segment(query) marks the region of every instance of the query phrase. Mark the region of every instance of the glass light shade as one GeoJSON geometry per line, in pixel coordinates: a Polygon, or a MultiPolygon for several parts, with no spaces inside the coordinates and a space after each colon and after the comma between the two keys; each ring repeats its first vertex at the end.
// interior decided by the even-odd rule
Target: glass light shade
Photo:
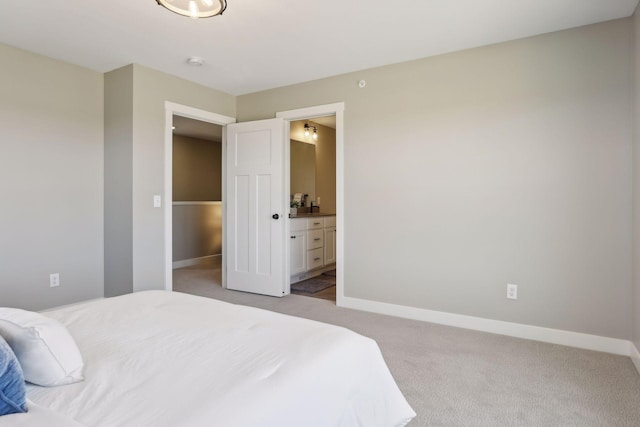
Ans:
{"type": "Polygon", "coordinates": [[[227,6],[227,0],[156,0],[158,4],[175,13],[196,19],[212,17],[223,13],[227,6]]]}

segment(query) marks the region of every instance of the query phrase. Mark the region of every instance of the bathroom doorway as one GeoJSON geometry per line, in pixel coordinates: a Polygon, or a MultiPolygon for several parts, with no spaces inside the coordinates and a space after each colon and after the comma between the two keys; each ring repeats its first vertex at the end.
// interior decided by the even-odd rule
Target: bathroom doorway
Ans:
{"type": "Polygon", "coordinates": [[[292,294],[336,301],[336,126],[336,115],[290,121],[290,215],[290,288],[292,294]]]}

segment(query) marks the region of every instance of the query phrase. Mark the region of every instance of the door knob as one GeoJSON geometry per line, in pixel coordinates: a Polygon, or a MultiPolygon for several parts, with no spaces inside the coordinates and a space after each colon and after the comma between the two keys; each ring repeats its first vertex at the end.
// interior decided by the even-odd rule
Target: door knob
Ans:
{"type": "Polygon", "coordinates": [[[272,217],[272,218],[276,220],[279,219],[279,214],[275,213],[277,214],[273,214],[272,217]]]}

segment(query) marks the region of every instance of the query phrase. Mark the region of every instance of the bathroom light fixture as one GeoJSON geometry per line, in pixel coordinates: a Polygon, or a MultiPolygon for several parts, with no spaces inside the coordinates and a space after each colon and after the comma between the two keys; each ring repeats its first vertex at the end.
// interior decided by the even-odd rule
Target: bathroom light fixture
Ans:
{"type": "Polygon", "coordinates": [[[155,0],[159,5],[173,12],[181,15],[190,17],[195,19],[212,17],[217,15],[221,15],[227,8],[227,0],[155,0]]]}
{"type": "Polygon", "coordinates": [[[316,140],[318,139],[317,127],[313,126],[311,126],[307,123],[305,123],[304,128],[304,134],[305,138],[309,137],[311,130],[313,130],[313,139],[316,140]]]}

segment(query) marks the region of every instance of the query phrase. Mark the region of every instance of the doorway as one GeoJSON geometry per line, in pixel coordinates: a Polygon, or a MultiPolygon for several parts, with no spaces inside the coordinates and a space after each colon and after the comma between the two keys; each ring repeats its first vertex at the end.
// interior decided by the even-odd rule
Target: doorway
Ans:
{"type": "MultiPolygon", "coordinates": [[[[333,235],[335,239],[335,297],[336,305],[344,306],[344,174],[344,103],[336,103],[279,112],[275,116],[281,118],[290,123],[285,128],[285,141],[291,141],[291,123],[299,120],[322,121],[324,117],[335,117],[335,133],[335,231],[333,235]]],[[[287,271],[291,271],[291,247],[287,244],[286,249],[287,271]]],[[[285,161],[285,180],[290,178],[290,163],[285,161]]],[[[286,235],[290,237],[295,230],[291,230],[291,221],[288,221],[286,227],[286,235]]],[[[290,149],[289,144],[285,144],[286,158],[290,160],[290,149]]],[[[285,182],[286,188],[290,188],[290,181],[285,182]]],[[[322,199],[319,204],[322,210],[322,199]]]]}
{"type": "Polygon", "coordinates": [[[290,279],[292,294],[334,301],[336,301],[336,131],[336,115],[290,121],[290,201],[291,205],[290,222],[291,233],[289,241],[291,254],[290,279]]]}
{"type": "MultiPolygon", "coordinates": [[[[335,239],[336,243],[336,304],[340,306],[344,305],[344,270],[343,266],[344,254],[344,163],[343,159],[344,139],[343,125],[344,121],[344,102],[281,112],[276,113],[276,118],[282,118],[285,122],[289,122],[302,119],[323,117],[335,115],[336,129],[336,225],[335,239]]],[[[172,200],[172,127],[173,115],[191,118],[223,126],[222,133],[222,140],[227,141],[226,125],[235,123],[235,119],[206,111],[173,103],[166,101],[165,106],[165,171],[164,200],[172,200]]],[[[172,235],[172,209],[165,209],[165,289],[173,290],[172,235]]],[[[222,201],[226,200],[226,190],[225,177],[227,173],[226,168],[226,144],[222,144],[222,156],[223,160],[222,171],[222,201]]],[[[290,250],[288,245],[284,245],[284,271],[289,273],[290,265],[290,250]]],[[[226,208],[222,214],[223,231],[222,238],[222,244],[223,248],[227,247],[226,208]]],[[[284,188],[289,188],[289,178],[290,168],[289,161],[284,161],[284,188]]],[[[225,255],[223,250],[222,259],[222,285],[225,289],[227,277],[225,255]]],[[[288,237],[290,233],[290,226],[289,221],[285,221],[283,237],[288,237]]],[[[284,126],[285,134],[284,141],[290,141],[290,126],[284,126]]],[[[285,159],[289,159],[290,151],[289,144],[284,144],[285,159]]],[[[289,293],[290,277],[286,274],[285,294],[289,293]]],[[[282,205],[288,205],[287,201],[282,200],[282,205]]]]}
{"type": "Polygon", "coordinates": [[[222,126],[220,125],[173,114],[172,126],[173,132],[172,181],[172,254],[173,282],[176,290],[189,292],[189,287],[207,288],[214,286],[222,287],[222,209],[222,126]]]}
{"type": "MultiPolygon", "coordinates": [[[[174,249],[174,207],[173,202],[174,176],[174,131],[181,133],[186,133],[191,136],[202,137],[212,132],[219,133],[218,137],[222,143],[226,137],[226,124],[236,123],[234,118],[170,102],[165,102],[165,163],[164,167],[165,173],[164,187],[165,213],[164,223],[165,241],[165,289],[173,291],[174,249]],[[198,131],[193,129],[188,131],[184,129],[189,126],[206,129],[198,131]],[[210,129],[210,125],[218,126],[210,129]]],[[[187,248],[176,258],[187,257],[177,261],[176,267],[189,267],[190,263],[205,262],[218,262],[220,266],[220,285],[225,286],[224,250],[226,239],[226,234],[224,230],[225,214],[221,204],[225,197],[224,183],[225,163],[225,144],[220,143],[220,189],[218,197],[213,187],[218,187],[215,183],[208,188],[201,189],[194,193],[190,189],[180,188],[181,194],[178,198],[206,197],[215,198],[219,197],[220,201],[212,200],[204,200],[211,203],[200,203],[192,204],[179,202],[190,202],[190,200],[177,200],[180,214],[186,218],[202,217],[202,212],[219,210],[220,218],[207,226],[211,229],[215,228],[215,223],[220,222],[221,238],[219,242],[220,250],[220,256],[201,259],[193,256],[193,249],[202,246],[202,239],[194,244],[186,244],[187,248]]],[[[193,232],[191,230],[184,234],[183,240],[188,241],[193,232]]],[[[209,240],[209,245],[216,245],[215,241],[209,240]]],[[[197,221],[206,223],[206,219],[197,221]]],[[[188,186],[182,181],[181,185],[188,186]]]]}

